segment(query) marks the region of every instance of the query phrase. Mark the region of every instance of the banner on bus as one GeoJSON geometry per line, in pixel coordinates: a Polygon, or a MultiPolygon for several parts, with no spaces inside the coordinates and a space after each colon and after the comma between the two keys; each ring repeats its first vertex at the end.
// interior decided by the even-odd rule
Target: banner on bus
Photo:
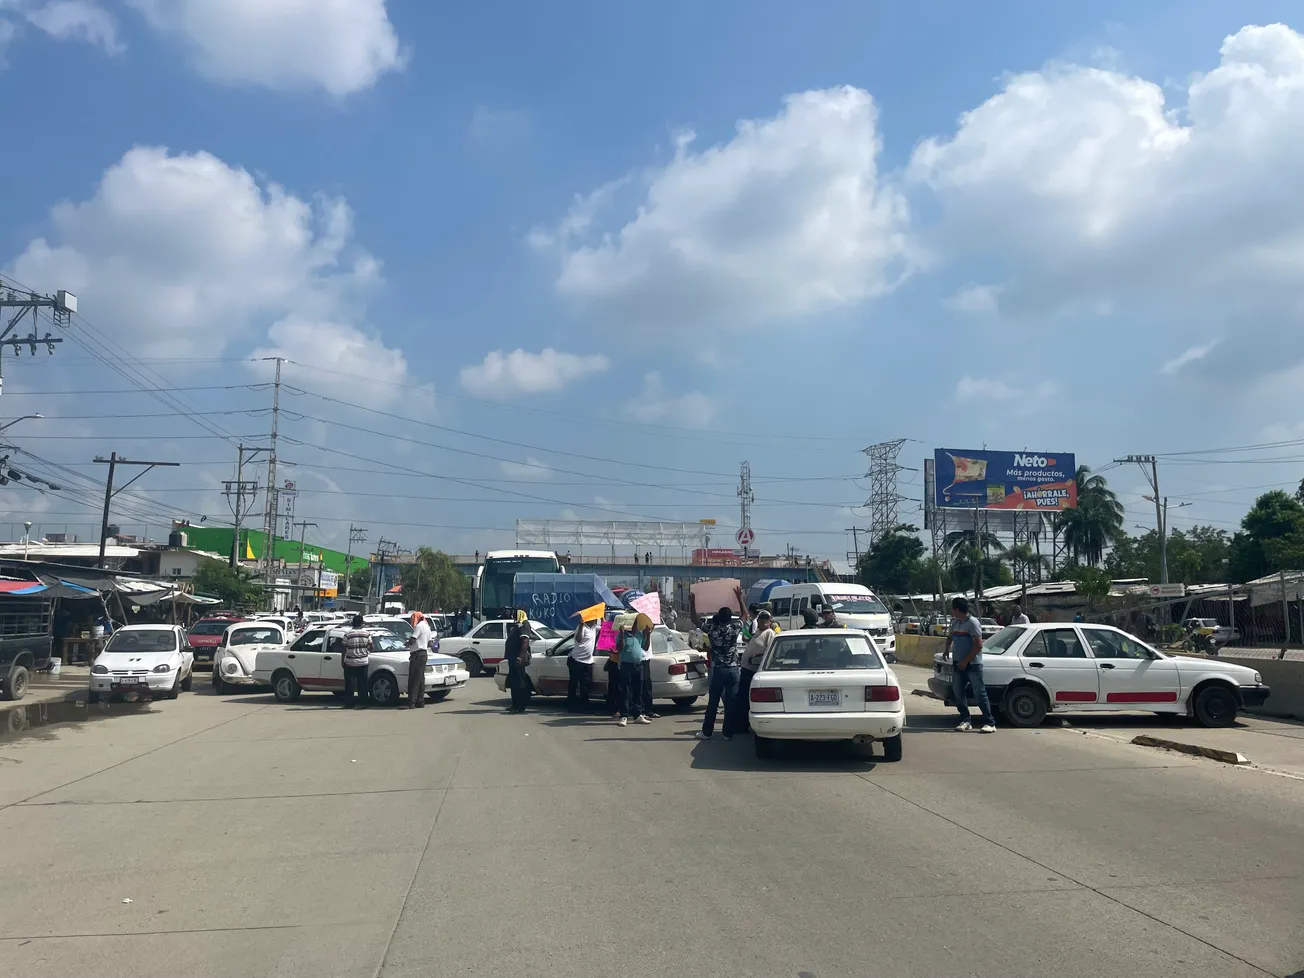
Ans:
{"type": "Polygon", "coordinates": [[[963,509],[1059,511],[1077,507],[1076,463],[1074,454],[1057,452],[1011,452],[937,449],[934,454],[933,479],[936,506],[940,508],[963,509]]]}

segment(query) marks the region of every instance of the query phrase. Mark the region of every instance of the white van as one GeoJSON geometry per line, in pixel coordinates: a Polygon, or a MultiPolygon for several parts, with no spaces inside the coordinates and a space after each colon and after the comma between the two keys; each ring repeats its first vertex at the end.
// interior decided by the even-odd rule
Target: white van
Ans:
{"type": "Polygon", "coordinates": [[[773,610],[774,617],[783,631],[800,628],[804,625],[803,611],[811,607],[818,612],[821,606],[832,606],[838,620],[843,626],[868,631],[881,651],[895,654],[896,638],[888,608],[865,586],[857,584],[827,583],[806,583],[774,587],[768,600],[773,610]]]}

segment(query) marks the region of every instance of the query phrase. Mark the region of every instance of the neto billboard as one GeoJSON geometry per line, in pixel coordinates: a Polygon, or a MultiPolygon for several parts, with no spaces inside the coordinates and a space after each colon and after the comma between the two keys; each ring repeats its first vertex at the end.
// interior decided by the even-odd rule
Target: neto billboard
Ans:
{"type": "Polygon", "coordinates": [[[1007,452],[936,449],[935,454],[935,505],[942,508],[1056,511],[1077,507],[1077,495],[1075,455],[1063,453],[1007,452]]]}

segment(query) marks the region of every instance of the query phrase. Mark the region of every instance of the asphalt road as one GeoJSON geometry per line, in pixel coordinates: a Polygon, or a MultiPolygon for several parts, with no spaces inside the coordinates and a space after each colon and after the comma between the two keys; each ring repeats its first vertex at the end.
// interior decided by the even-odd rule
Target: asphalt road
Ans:
{"type": "Polygon", "coordinates": [[[565,976],[831,978],[877,976],[1288,976],[1304,970],[1304,848],[1299,843],[1304,781],[1143,749],[1073,729],[958,734],[939,705],[913,696],[903,762],[888,765],[839,748],[802,749],[770,763],[755,760],[748,738],[699,744],[691,739],[701,711],[622,730],[604,718],[569,717],[553,704],[525,716],[506,715],[492,680],[479,680],[447,702],[422,711],[344,712],[309,694],[289,708],[259,694],[218,699],[204,692],[145,707],[116,707],[83,722],[37,726],[0,747],[0,976],[180,976],[565,976]]]}

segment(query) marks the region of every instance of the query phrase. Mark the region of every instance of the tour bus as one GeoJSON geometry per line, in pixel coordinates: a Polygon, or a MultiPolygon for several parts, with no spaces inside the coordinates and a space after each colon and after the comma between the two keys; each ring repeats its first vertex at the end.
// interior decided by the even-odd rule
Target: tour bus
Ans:
{"type": "Polygon", "coordinates": [[[476,622],[507,617],[514,599],[514,578],[517,573],[564,573],[565,569],[556,552],[533,550],[502,550],[488,552],[476,572],[473,584],[473,602],[472,613],[476,622]]]}
{"type": "Polygon", "coordinates": [[[831,606],[839,622],[845,627],[863,630],[870,634],[881,651],[895,655],[896,639],[889,610],[875,594],[863,585],[838,583],[804,583],[791,585],[781,585],[772,589],[768,600],[773,610],[774,617],[783,631],[800,628],[804,625],[803,611],[809,608],[819,611],[822,606],[831,606]]]}

